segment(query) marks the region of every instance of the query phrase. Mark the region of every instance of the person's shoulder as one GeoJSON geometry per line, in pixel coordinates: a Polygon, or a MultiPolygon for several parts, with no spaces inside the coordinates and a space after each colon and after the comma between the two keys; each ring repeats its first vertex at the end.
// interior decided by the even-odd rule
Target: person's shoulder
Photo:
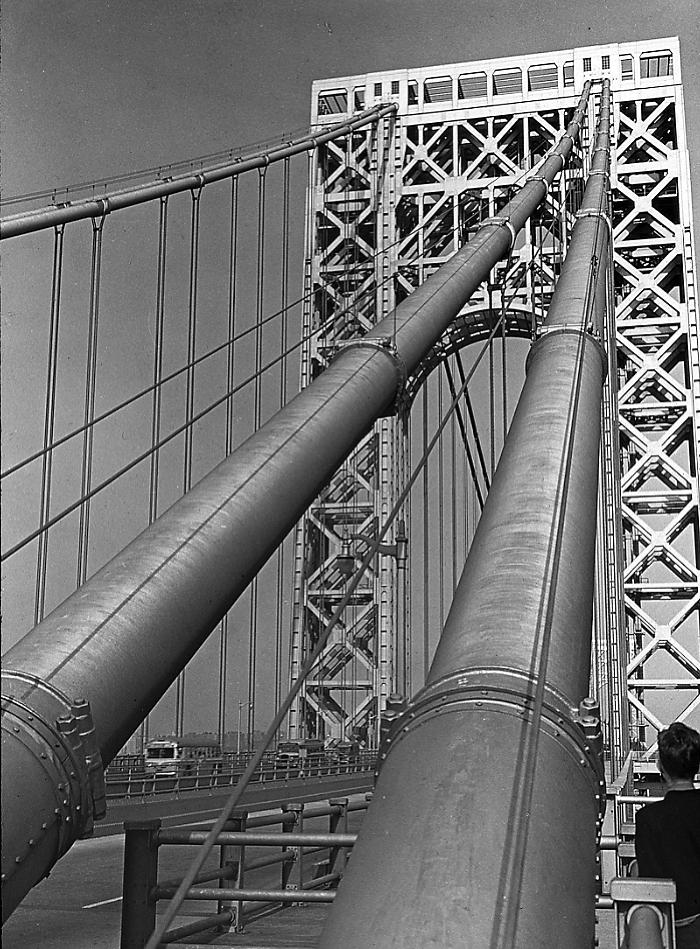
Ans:
{"type": "Polygon", "coordinates": [[[700,807],[700,788],[695,790],[675,791],[670,791],[667,797],[676,807],[681,806],[693,809],[700,807]]]}
{"type": "Polygon", "coordinates": [[[663,800],[651,802],[638,809],[635,816],[635,821],[638,823],[653,819],[655,815],[662,813],[666,809],[664,808],[665,798],[663,800]]]}

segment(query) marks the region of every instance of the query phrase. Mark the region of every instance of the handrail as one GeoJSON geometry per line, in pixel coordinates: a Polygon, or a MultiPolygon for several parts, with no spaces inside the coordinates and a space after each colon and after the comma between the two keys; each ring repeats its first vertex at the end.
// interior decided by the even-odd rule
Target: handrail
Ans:
{"type": "MultiPolygon", "coordinates": [[[[289,903],[322,903],[334,901],[336,890],[327,888],[341,879],[348,851],[355,845],[357,834],[347,830],[349,812],[365,811],[372,795],[367,793],[361,800],[345,798],[330,799],[326,806],[289,804],[278,813],[249,819],[245,811],[234,814],[229,823],[240,829],[227,829],[217,835],[215,846],[220,847],[219,867],[207,868],[196,875],[187,891],[187,899],[198,901],[216,900],[218,905],[215,913],[202,914],[202,918],[164,933],[159,944],[169,943],[186,936],[224,926],[240,931],[247,916],[280,908],[289,903]],[[280,866],[280,885],[276,888],[251,887],[249,873],[276,865],[280,866]],[[304,821],[329,816],[329,832],[303,831],[304,821]],[[327,854],[310,877],[305,869],[303,855],[327,854]],[[267,856],[246,858],[247,847],[281,848],[267,856]],[[282,825],[282,832],[257,831],[251,827],[282,825]],[[261,904],[253,909],[244,909],[244,902],[261,904]]],[[[176,879],[157,880],[159,848],[163,846],[201,844],[208,832],[183,828],[162,828],[160,819],[125,822],[125,865],[121,949],[143,946],[155,926],[157,900],[172,898],[181,882],[176,879]]]]}

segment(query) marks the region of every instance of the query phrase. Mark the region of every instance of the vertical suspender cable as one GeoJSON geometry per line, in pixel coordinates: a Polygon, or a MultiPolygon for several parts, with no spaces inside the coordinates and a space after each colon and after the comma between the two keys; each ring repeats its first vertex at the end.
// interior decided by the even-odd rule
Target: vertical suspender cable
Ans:
{"type": "MultiPolygon", "coordinates": [[[[50,447],[53,440],[55,419],[59,324],[63,253],[64,223],[55,227],[52,275],[51,305],[44,433],[44,452],[42,460],[42,473],[40,497],[40,510],[39,527],[43,529],[49,517],[53,458],[53,453],[50,447]]],[[[45,606],[46,582],[48,547],[48,532],[42,530],[38,539],[37,569],[35,599],[34,622],[36,626],[43,618],[45,606]]]]}
{"type": "MultiPolygon", "coordinates": [[[[444,476],[444,445],[443,434],[441,431],[438,447],[438,570],[439,580],[438,584],[439,600],[439,628],[442,629],[444,625],[444,591],[445,581],[444,558],[444,486],[443,482],[444,476]]],[[[443,418],[443,377],[441,372],[437,377],[438,399],[438,420],[443,418]]]]}
{"type": "MultiPolygon", "coordinates": [[[[158,515],[159,473],[159,449],[162,415],[162,382],[164,321],[167,243],[168,195],[163,195],[159,201],[159,212],[156,301],[154,337],[153,374],[153,386],[151,416],[151,449],[149,491],[149,512],[148,521],[151,525],[158,515]]],[[[140,742],[142,753],[149,738],[149,719],[147,715],[140,729],[140,742]]]]}
{"type": "MultiPolygon", "coordinates": [[[[195,370],[197,303],[197,290],[200,218],[200,201],[203,184],[191,189],[191,218],[189,280],[187,371],[186,380],[186,420],[183,468],[183,494],[190,490],[192,481],[193,435],[192,419],[194,415],[195,393],[195,370]]],[[[181,736],[184,732],[186,674],[186,668],[177,677],[176,693],[175,733],[181,736]]]]}
{"type": "MultiPolygon", "coordinates": [[[[254,418],[254,432],[260,428],[262,415],[262,402],[261,381],[263,353],[263,338],[262,325],[264,301],[264,260],[265,224],[266,165],[258,169],[258,205],[256,277],[257,287],[256,310],[255,351],[254,418]]],[[[255,724],[255,708],[256,694],[258,580],[257,575],[252,580],[250,588],[248,689],[247,726],[247,751],[252,750],[253,736],[255,724]]]]}
{"type": "MultiPolygon", "coordinates": [[[[285,354],[287,350],[288,334],[289,259],[290,197],[290,158],[286,157],[283,166],[283,210],[281,272],[281,308],[282,314],[280,336],[280,353],[285,354]]],[[[277,550],[277,598],[275,638],[274,704],[275,714],[279,709],[282,698],[283,617],[283,602],[285,578],[285,558],[284,543],[277,550]]],[[[280,408],[286,403],[287,391],[287,357],[281,361],[280,377],[279,404],[280,408]]]]}
{"type": "MultiPolygon", "coordinates": [[[[450,428],[450,437],[451,505],[452,575],[452,585],[451,594],[456,589],[458,577],[457,566],[458,557],[457,544],[457,501],[456,478],[457,465],[456,458],[456,412],[458,405],[455,401],[455,410],[451,413],[450,428]]],[[[450,369],[448,362],[445,362],[446,370],[450,369]]]]}
{"type": "MultiPolygon", "coordinates": [[[[92,475],[92,459],[94,435],[93,423],[94,415],[99,323],[99,306],[103,228],[105,217],[104,213],[101,217],[92,219],[93,238],[92,244],[90,303],[86,371],[83,448],[82,459],[81,498],[90,491],[92,475]]],[[[89,534],[90,498],[86,498],[81,505],[79,527],[77,577],[77,587],[81,586],[87,577],[89,534]]]]}
{"type": "MultiPolygon", "coordinates": [[[[229,395],[226,402],[225,457],[229,455],[233,449],[234,423],[234,403],[235,347],[234,342],[235,334],[237,256],[238,202],[238,176],[233,176],[231,181],[229,236],[228,325],[228,337],[226,390],[229,395]]],[[[226,700],[228,640],[228,612],[223,616],[220,626],[219,659],[218,718],[219,744],[223,748],[226,731],[226,700]]]]}
{"type": "Polygon", "coordinates": [[[154,345],[151,442],[153,449],[150,466],[149,517],[149,525],[158,517],[159,469],[159,443],[161,430],[163,343],[165,300],[168,201],[168,195],[160,198],[159,221],[159,237],[157,267],[157,282],[154,345]]]}
{"type": "MultiPolygon", "coordinates": [[[[422,476],[423,498],[422,504],[423,518],[423,581],[422,585],[423,599],[423,667],[422,685],[426,680],[430,663],[430,651],[429,632],[430,628],[429,597],[430,584],[429,579],[430,547],[429,488],[428,464],[426,463],[423,468],[422,476]]],[[[428,414],[429,408],[427,381],[422,388],[422,437],[421,452],[424,457],[427,450],[428,438],[428,414]]]]}
{"type": "MultiPolygon", "coordinates": [[[[459,404],[457,404],[455,413],[462,437],[465,452],[471,475],[473,480],[474,488],[478,496],[480,506],[483,507],[484,499],[478,481],[478,476],[472,452],[469,444],[465,422],[459,404]]],[[[455,386],[453,374],[447,362],[445,366],[448,383],[453,400],[457,391],[455,386]]],[[[460,362],[460,373],[463,386],[466,379],[464,373],[463,367],[460,362]]],[[[468,393],[465,388],[465,395],[468,399],[468,393]]]]}
{"type": "Polygon", "coordinates": [[[502,309],[501,318],[502,322],[501,333],[501,359],[502,381],[502,418],[503,442],[505,445],[508,424],[507,417],[507,356],[506,333],[506,306],[504,294],[502,291],[502,309]]]}
{"type": "MultiPolygon", "coordinates": [[[[490,474],[492,478],[495,468],[495,429],[496,425],[495,416],[495,396],[494,373],[494,344],[492,338],[489,343],[489,410],[490,432],[490,474]]],[[[492,291],[490,283],[489,286],[488,294],[489,304],[489,329],[492,328],[494,317],[492,301],[492,291]]]]}
{"type": "MultiPolygon", "coordinates": [[[[487,493],[490,487],[490,480],[478,430],[472,402],[468,389],[464,389],[464,398],[467,409],[472,434],[476,447],[481,469],[487,493]]],[[[460,352],[456,353],[458,372],[460,377],[460,381],[463,385],[466,378],[460,352]]],[[[475,478],[475,491],[479,501],[480,508],[483,507],[483,498],[475,478]]]]}

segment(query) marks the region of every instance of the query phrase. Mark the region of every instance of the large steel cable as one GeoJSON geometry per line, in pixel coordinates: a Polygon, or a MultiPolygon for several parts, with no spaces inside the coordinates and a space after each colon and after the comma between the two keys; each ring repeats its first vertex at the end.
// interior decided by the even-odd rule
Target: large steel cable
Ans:
{"type": "Polygon", "coordinates": [[[553,304],[530,356],[528,374],[504,451],[428,678],[428,687],[412,701],[387,738],[375,796],[321,939],[322,948],[355,949],[365,945],[421,947],[432,941],[446,947],[473,945],[512,947],[536,942],[584,949],[593,940],[596,838],[604,802],[602,758],[588,691],[600,397],[605,361],[588,309],[602,310],[600,293],[590,293],[591,260],[606,260],[606,236],[594,198],[607,184],[604,168],[595,165],[553,304]],[[527,776],[516,763],[522,753],[547,778],[538,782],[530,805],[518,789],[527,776]],[[533,706],[541,709],[537,754],[523,735],[535,725],[533,706]],[[520,828],[503,861],[509,816],[517,817],[520,828]],[[546,684],[534,674],[545,654],[548,675],[546,684]],[[420,825],[422,848],[415,847],[415,826],[420,825]],[[522,848],[527,832],[536,845],[522,848]],[[564,503],[561,485],[571,482],[564,503]],[[558,587],[555,601],[550,600],[551,585],[558,587]],[[551,914],[552,899],[562,912],[551,914]]]}
{"type": "Polygon", "coordinates": [[[245,770],[226,802],[219,816],[210,829],[166,909],[158,920],[156,928],[146,944],[145,949],[158,949],[169,926],[187,896],[188,891],[241,798],[299,691],[316,664],[332,633],[338,623],[371,562],[375,558],[386,535],[394,522],[419,475],[427,467],[427,463],[435,447],[441,440],[446,426],[488,347],[500,325],[500,320],[492,329],[481,349],[463,384],[444,414],[440,418],[435,432],[429,441],[406,484],[396,500],[383,524],[379,526],[375,537],[368,540],[368,548],[327,625],[323,630],[311,654],[305,661],[298,679],[292,684],[283,703],[267,729],[258,750],[254,750],[245,770]]]}
{"type": "Polygon", "coordinates": [[[326,131],[318,130],[305,134],[300,140],[267,150],[261,154],[197,173],[145,185],[139,188],[114,192],[97,199],[78,202],[58,207],[49,207],[18,215],[8,216],[0,221],[0,240],[22,235],[70,221],[100,217],[110,212],[144,203],[168,195],[189,191],[215,181],[220,181],[253,169],[263,167],[292,155],[316,148],[325,142],[344,136],[347,132],[376,122],[384,116],[396,111],[397,106],[393,103],[388,105],[380,104],[351,119],[330,127],[326,131]]]}

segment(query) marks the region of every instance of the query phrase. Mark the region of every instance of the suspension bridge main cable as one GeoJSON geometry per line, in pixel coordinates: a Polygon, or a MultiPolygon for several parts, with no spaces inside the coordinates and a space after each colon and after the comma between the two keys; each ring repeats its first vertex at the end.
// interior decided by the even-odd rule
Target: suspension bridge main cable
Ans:
{"type": "Polygon", "coordinates": [[[268,150],[263,153],[222,166],[179,177],[166,181],[162,180],[134,189],[114,192],[97,199],[83,201],[58,207],[52,206],[22,214],[9,216],[0,220],[0,240],[33,232],[71,221],[99,217],[111,212],[138,205],[168,195],[187,191],[280,161],[286,157],[304,152],[374,122],[396,111],[396,103],[384,104],[380,103],[355,117],[334,125],[323,131],[308,132],[299,140],[268,150]]]}
{"type": "Polygon", "coordinates": [[[208,832],[198,851],[165,911],[158,919],[156,928],[146,944],[145,949],[157,949],[166,934],[168,925],[172,922],[216,841],[239,802],[296,697],[321,656],[324,648],[371,562],[377,555],[387,533],[400,511],[414,484],[425,467],[434,448],[441,441],[443,432],[458,403],[500,326],[500,318],[491,331],[466,378],[442,417],[436,429],[384,522],[379,528],[375,537],[367,538],[368,547],[327,625],[320,635],[311,653],[304,663],[299,676],[292,685],[267,729],[258,748],[254,750],[245,770],[227,800],[219,816],[208,832]]]}

